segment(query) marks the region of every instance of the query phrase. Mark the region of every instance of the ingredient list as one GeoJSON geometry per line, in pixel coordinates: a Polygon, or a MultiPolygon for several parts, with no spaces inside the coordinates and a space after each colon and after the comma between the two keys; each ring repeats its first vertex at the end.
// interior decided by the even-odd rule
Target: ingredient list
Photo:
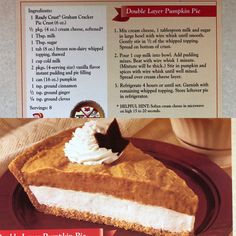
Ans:
{"type": "Polygon", "coordinates": [[[106,46],[106,7],[81,7],[51,6],[49,7],[29,7],[25,8],[26,18],[26,62],[27,66],[26,70],[27,90],[27,116],[30,117],[34,114],[39,112],[48,117],[69,117],[70,111],[80,102],[88,100],[93,100],[102,105],[103,109],[107,112],[107,77],[106,46]]]}

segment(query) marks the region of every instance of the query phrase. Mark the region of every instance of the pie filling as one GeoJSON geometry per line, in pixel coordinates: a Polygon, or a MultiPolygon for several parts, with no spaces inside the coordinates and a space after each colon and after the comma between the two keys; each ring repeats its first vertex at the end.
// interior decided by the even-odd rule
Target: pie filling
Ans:
{"type": "Polygon", "coordinates": [[[29,187],[39,203],[51,207],[60,208],[66,210],[75,210],[81,212],[85,212],[106,217],[110,217],[114,219],[142,225],[142,226],[156,229],[160,229],[172,232],[191,232],[194,226],[195,216],[184,214],[166,208],[155,206],[141,204],[133,201],[118,198],[100,193],[91,193],[79,191],[61,189],[52,187],[42,186],[35,186],[31,185],[29,187]]]}

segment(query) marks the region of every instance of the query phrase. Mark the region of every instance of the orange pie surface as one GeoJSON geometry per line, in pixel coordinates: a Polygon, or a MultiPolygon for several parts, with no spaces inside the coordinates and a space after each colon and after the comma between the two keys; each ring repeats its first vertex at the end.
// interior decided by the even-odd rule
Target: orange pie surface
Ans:
{"type": "Polygon", "coordinates": [[[164,207],[170,209],[183,213],[191,215],[195,215],[198,203],[198,198],[191,189],[187,186],[186,182],[171,170],[165,167],[162,163],[151,156],[143,152],[130,143],[126,147],[117,161],[108,165],[100,165],[90,166],[82,165],[70,162],[64,153],[64,146],[72,137],[73,130],[69,130],[49,138],[35,145],[17,158],[11,163],[9,167],[16,177],[22,181],[25,185],[46,186],[55,187],[64,189],[75,190],[94,193],[102,193],[124,199],[135,201],[144,204],[164,207]]]}

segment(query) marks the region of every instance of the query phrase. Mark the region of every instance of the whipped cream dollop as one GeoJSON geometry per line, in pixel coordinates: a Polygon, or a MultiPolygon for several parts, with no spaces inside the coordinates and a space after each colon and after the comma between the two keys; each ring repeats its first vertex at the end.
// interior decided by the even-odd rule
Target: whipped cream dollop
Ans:
{"type": "Polygon", "coordinates": [[[97,122],[95,121],[88,121],[90,122],[86,122],[82,128],[77,128],[74,133],[72,138],[69,142],[65,144],[65,146],[64,150],[65,154],[71,162],[86,165],[109,164],[117,160],[119,157],[118,153],[113,153],[111,149],[101,148],[99,146],[94,135],[99,131],[97,128],[97,122]]]}

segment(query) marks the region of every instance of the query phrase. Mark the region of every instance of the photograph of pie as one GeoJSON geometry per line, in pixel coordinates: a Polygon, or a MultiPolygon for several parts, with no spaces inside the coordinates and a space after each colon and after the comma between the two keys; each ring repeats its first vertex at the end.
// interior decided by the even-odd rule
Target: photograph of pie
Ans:
{"type": "MultiPolygon", "coordinates": [[[[9,165],[9,170],[23,189],[36,211],[41,212],[41,218],[51,215],[55,220],[60,219],[68,222],[86,222],[102,227],[106,225],[114,227],[115,235],[124,235],[128,232],[138,235],[193,235],[214,230],[223,217],[227,222],[220,230],[228,235],[232,230],[232,185],[230,176],[222,169],[201,153],[194,152],[182,147],[163,142],[141,138],[144,129],[140,130],[131,138],[124,137],[123,133],[129,129],[130,125],[126,120],[112,120],[107,127],[101,129],[100,120],[87,120],[81,125],[66,129],[31,145],[13,159],[9,165]],[[217,171],[218,177],[213,180],[213,176],[217,171]],[[224,203],[231,207],[226,209],[224,203]],[[122,126],[122,122],[127,124],[122,126]],[[221,199],[217,199],[219,194],[221,199]],[[210,167],[210,171],[206,170],[210,167]]],[[[156,132],[153,128],[160,125],[159,134],[162,138],[171,137],[164,132],[171,131],[173,135],[169,140],[178,140],[172,129],[174,123],[180,120],[158,119],[150,119],[144,128],[151,137],[156,132]],[[163,130],[164,126],[169,127],[163,130]]],[[[208,120],[201,119],[205,124],[208,120]]],[[[137,120],[141,123],[143,119],[137,120]]]]}

